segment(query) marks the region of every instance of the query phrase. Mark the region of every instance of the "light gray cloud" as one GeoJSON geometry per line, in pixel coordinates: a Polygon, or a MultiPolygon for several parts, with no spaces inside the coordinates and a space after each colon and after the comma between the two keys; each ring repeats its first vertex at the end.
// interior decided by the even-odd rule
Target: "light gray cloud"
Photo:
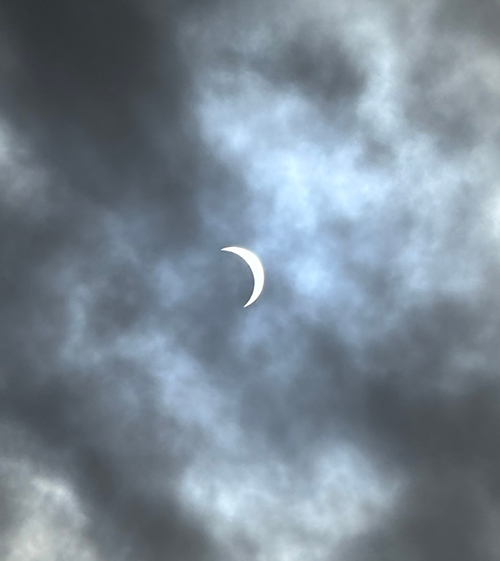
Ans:
{"type": "Polygon", "coordinates": [[[491,3],[408,2],[305,3],[137,3],[9,2],[0,2],[2,18],[0,187],[0,407],[1,441],[0,530],[6,559],[151,560],[159,559],[268,561],[496,559],[498,519],[498,344],[498,101],[500,57],[493,29],[497,8],[491,3]],[[219,251],[226,245],[248,245],[266,264],[266,288],[258,303],[242,310],[252,286],[244,265],[219,251]]]}

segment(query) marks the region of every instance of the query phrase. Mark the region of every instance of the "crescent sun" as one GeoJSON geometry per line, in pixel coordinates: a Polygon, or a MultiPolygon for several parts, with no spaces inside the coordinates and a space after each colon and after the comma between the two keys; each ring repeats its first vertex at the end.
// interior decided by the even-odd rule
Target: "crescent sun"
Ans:
{"type": "Polygon", "coordinates": [[[260,260],[254,253],[244,248],[231,246],[220,250],[236,254],[244,260],[250,268],[254,279],[254,285],[252,294],[244,307],[247,307],[257,300],[262,292],[264,285],[264,269],[260,260]]]}

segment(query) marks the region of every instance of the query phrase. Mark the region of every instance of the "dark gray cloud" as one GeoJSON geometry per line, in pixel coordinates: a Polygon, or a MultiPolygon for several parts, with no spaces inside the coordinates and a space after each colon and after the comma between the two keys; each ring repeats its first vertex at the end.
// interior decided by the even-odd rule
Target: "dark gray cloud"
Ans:
{"type": "MultiPolygon", "coordinates": [[[[146,250],[155,255],[169,247],[177,248],[197,234],[196,204],[190,201],[196,167],[201,159],[199,147],[189,130],[189,76],[176,54],[174,20],[171,16],[158,25],[138,5],[109,3],[85,6],[58,2],[18,4],[4,1],[1,8],[8,41],[15,56],[14,67],[3,91],[3,112],[32,155],[31,164],[48,169],[52,177],[47,186],[48,211],[41,221],[32,223],[22,210],[2,206],[2,314],[5,322],[2,331],[2,423],[24,426],[37,442],[60,455],[61,470],[74,489],[91,521],[86,538],[96,545],[99,558],[159,558],[211,559],[216,549],[201,522],[189,514],[173,493],[181,453],[172,451],[175,441],[188,438],[186,431],[180,436],[167,412],[159,410],[149,370],[128,359],[110,360],[84,372],[64,364],[59,349],[71,330],[67,317],[71,286],[56,286],[56,276],[74,266],[78,269],[74,283],[95,282],[87,307],[89,339],[108,341],[121,332],[139,327],[155,309],[154,297],[140,269],[114,257],[103,230],[102,210],[120,208],[130,197],[156,227],[157,237],[146,250]],[[173,149],[159,155],[155,142],[155,127],[148,124],[146,110],[161,116],[173,149]],[[156,203],[162,208],[161,222],[147,207],[156,203]],[[129,392],[138,401],[135,408],[125,400],[129,392]],[[156,489],[159,470],[165,485],[156,489]]],[[[20,457],[36,463],[44,461],[34,449],[21,450],[20,457]]],[[[57,547],[55,543],[39,556],[55,558],[57,547]]],[[[14,546],[21,547],[12,529],[14,546]]],[[[144,263],[152,260],[145,250],[144,263]]],[[[21,162],[17,173],[26,173],[21,162]]],[[[10,527],[23,524],[15,519],[10,527]]]]}
{"type": "Polygon", "coordinates": [[[272,83],[282,88],[296,88],[315,103],[323,105],[327,116],[330,117],[329,124],[333,124],[330,118],[339,113],[339,105],[345,110],[345,106],[355,102],[360,93],[365,88],[365,77],[361,68],[356,65],[335,35],[328,42],[323,38],[318,41],[314,25],[298,29],[288,40],[278,42],[273,48],[269,49],[253,62],[253,67],[272,83]]]}
{"type": "Polygon", "coordinates": [[[357,2],[352,6],[274,2],[269,5],[139,2],[51,2],[0,2],[2,40],[0,105],[0,308],[3,320],[0,332],[0,552],[9,561],[36,559],[115,560],[301,559],[359,561],[496,559],[498,514],[498,297],[497,99],[500,58],[494,34],[495,5],[432,1],[423,6],[357,2]],[[252,287],[244,264],[219,250],[226,245],[250,246],[263,258],[267,275],[265,294],[250,309],[241,308],[252,287]]]}

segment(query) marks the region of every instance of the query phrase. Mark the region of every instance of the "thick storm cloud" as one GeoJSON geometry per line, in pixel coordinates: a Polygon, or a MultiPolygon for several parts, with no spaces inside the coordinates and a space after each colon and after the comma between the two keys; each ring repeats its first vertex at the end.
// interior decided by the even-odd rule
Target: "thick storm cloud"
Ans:
{"type": "Polygon", "coordinates": [[[499,216],[500,49],[495,29],[500,9],[494,1],[365,2],[231,2],[0,0],[0,454],[0,557],[9,561],[76,560],[397,561],[492,561],[498,558],[500,381],[499,216]],[[252,287],[246,265],[220,248],[238,244],[256,252],[266,269],[266,286],[260,300],[243,310],[252,287]]]}

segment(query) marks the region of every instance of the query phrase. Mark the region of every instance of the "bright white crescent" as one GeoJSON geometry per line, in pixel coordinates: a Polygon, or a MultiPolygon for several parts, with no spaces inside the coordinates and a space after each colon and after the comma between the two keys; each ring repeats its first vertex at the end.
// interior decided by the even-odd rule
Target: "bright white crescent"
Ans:
{"type": "Polygon", "coordinates": [[[254,253],[244,248],[231,246],[220,250],[223,251],[234,253],[244,260],[250,268],[254,279],[254,287],[251,295],[244,307],[246,307],[255,302],[262,292],[264,285],[264,269],[260,260],[254,253]]]}

